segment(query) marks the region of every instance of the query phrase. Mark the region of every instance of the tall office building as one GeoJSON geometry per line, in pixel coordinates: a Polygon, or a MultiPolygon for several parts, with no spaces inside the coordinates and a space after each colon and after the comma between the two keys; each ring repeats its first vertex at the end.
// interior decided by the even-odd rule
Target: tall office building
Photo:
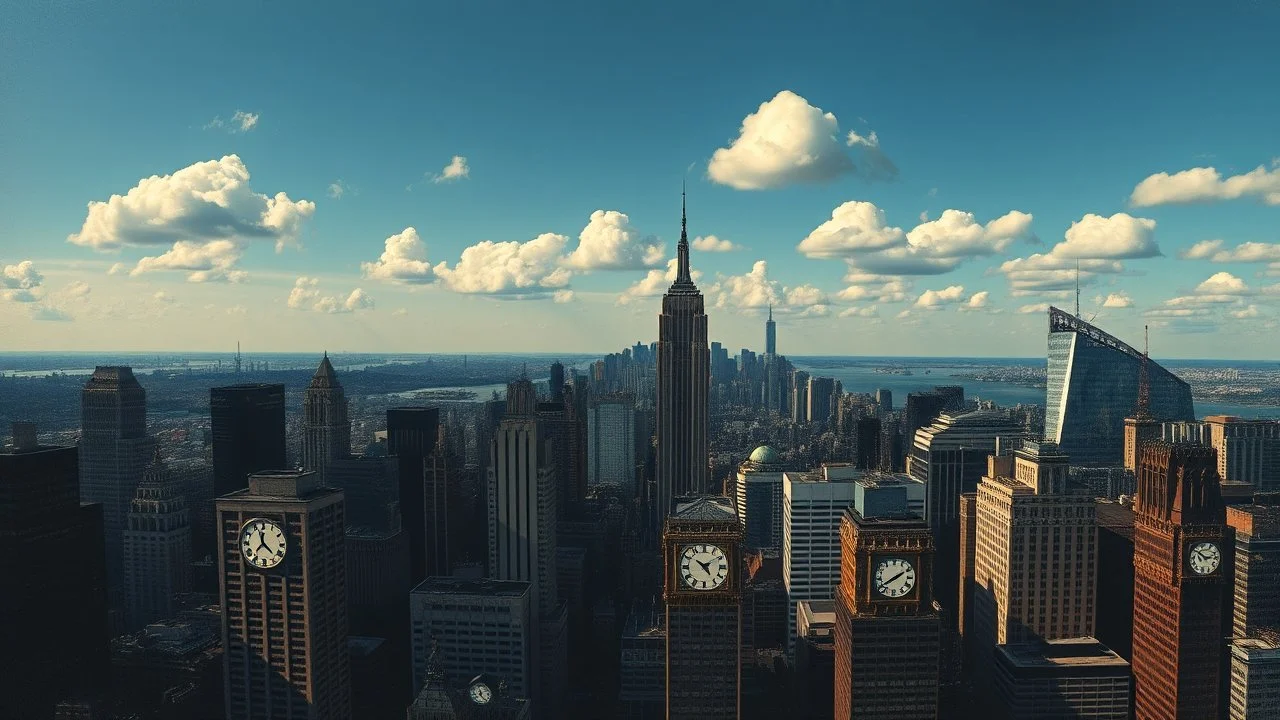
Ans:
{"type": "Polygon", "coordinates": [[[837,383],[831,378],[823,377],[810,377],[808,386],[807,397],[808,407],[806,415],[809,422],[826,423],[830,421],[833,413],[833,400],[835,396],[837,383]]]}
{"type": "Polygon", "coordinates": [[[1213,449],[1197,445],[1154,443],[1145,447],[1140,459],[1135,514],[1133,674],[1135,685],[1135,717],[1139,720],[1162,718],[1210,718],[1218,716],[1220,664],[1223,648],[1221,627],[1224,599],[1224,563],[1227,559],[1225,515],[1213,449]]]}
{"type": "Polygon", "coordinates": [[[49,718],[58,701],[98,690],[109,678],[109,661],[102,505],[80,503],[77,448],[39,446],[33,424],[16,422],[14,447],[0,450],[0,573],[4,589],[0,593],[0,673],[5,689],[0,694],[0,718],[49,718]]]}
{"type": "Polygon", "coordinates": [[[767,356],[777,355],[776,324],[773,318],[771,305],[770,303],[768,318],[766,322],[765,353],[767,356]]]}
{"type": "Polygon", "coordinates": [[[659,605],[638,600],[626,620],[620,640],[619,681],[619,699],[621,706],[621,717],[627,720],[647,720],[665,717],[666,701],[666,652],[665,619],[659,605]]]}
{"type": "Polygon", "coordinates": [[[351,425],[348,415],[348,401],[326,352],[304,395],[302,423],[303,443],[301,456],[303,469],[316,471],[321,484],[327,480],[328,467],[335,460],[347,458],[351,453],[351,425]]]}
{"type": "Polygon", "coordinates": [[[153,621],[170,617],[174,609],[173,598],[178,593],[188,592],[191,587],[191,544],[192,536],[187,507],[176,478],[160,458],[157,452],[138,487],[127,518],[127,526],[123,538],[124,567],[123,571],[128,627],[134,631],[153,621]]]}
{"type": "Polygon", "coordinates": [[[793,422],[808,422],[809,403],[808,398],[810,375],[806,372],[797,370],[792,373],[790,399],[791,399],[790,416],[793,422]]]}
{"type": "Polygon", "coordinates": [[[666,520],[662,545],[667,647],[667,720],[736,720],[740,717],[741,677],[742,578],[741,529],[732,508],[723,498],[704,496],[679,503],[673,516],[666,520]]]}
{"type": "Polygon", "coordinates": [[[864,417],[857,420],[855,433],[856,465],[861,469],[875,469],[881,467],[881,448],[882,428],[880,419],[875,417],[864,417]]]}
{"type": "Polygon", "coordinates": [[[249,474],[260,471],[284,469],[288,467],[285,434],[285,390],[283,384],[242,384],[210,389],[212,450],[215,495],[219,497],[247,487],[249,474]]]}
{"type": "Polygon", "coordinates": [[[501,678],[515,697],[529,699],[535,681],[533,655],[537,640],[536,618],[532,613],[532,595],[530,583],[521,581],[471,580],[449,577],[431,577],[416,586],[409,595],[412,623],[413,688],[416,695],[426,680],[429,661],[433,654],[440,660],[450,685],[466,684],[478,675],[486,674],[501,678]]]}
{"type": "Polygon", "coordinates": [[[269,471],[251,474],[246,488],[218,498],[216,505],[222,548],[219,558],[226,711],[228,718],[255,718],[321,720],[350,718],[351,710],[344,544],[344,491],[319,486],[314,471],[269,471]]]}
{"type": "Polygon", "coordinates": [[[1229,720],[1249,720],[1274,717],[1280,710],[1280,636],[1273,630],[1252,638],[1235,638],[1230,645],[1230,692],[1228,714],[1229,720]]]}
{"type": "Polygon", "coordinates": [[[427,568],[428,527],[426,516],[426,475],[427,459],[433,454],[439,435],[439,409],[435,407],[396,407],[387,409],[388,454],[398,458],[398,472],[399,500],[403,528],[408,537],[410,554],[410,587],[414,586],[428,576],[429,572],[435,574],[448,574],[449,568],[427,568]]]}
{"type": "Polygon", "coordinates": [[[743,548],[749,552],[763,550],[774,551],[781,549],[783,533],[783,471],[785,467],[780,456],[772,447],[765,445],[755,449],[747,460],[739,465],[735,480],[734,506],[743,531],[743,548]]]}
{"type": "Polygon", "coordinates": [[[958,415],[943,413],[935,423],[916,432],[908,461],[908,473],[926,487],[925,518],[934,534],[938,560],[934,567],[933,585],[935,596],[953,619],[958,608],[959,568],[959,503],[961,493],[975,492],[979,481],[987,469],[987,457],[997,449],[997,438],[1021,437],[1023,430],[1003,414],[995,411],[976,411],[958,415]]]}
{"type": "MultiPolygon", "coordinates": [[[[1144,354],[1092,324],[1051,306],[1049,315],[1047,402],[1045,426],[1045,438],[1056,443],[1072,460],[1073,464],[1085,466],[1119,466],[1124,460],[1124,419],[1137,404],[1144,354]]],[[[1150,413],[1162,421],[1195,420],[1190,385],[1156,363],[1147,361],[1150,413]]]]}
{"type": "Polygon", "coordinates": [[[903,410],[901,433],[908,446],[906,454],[910,454],[910,445],[918,429],[931,425],[944,411],[953,414],[962,414],[964,403],[956,404],[953,397],[935,390],[908,393],[903,410]]]}
{"type": "Polygon", "coordinates": [[[1218,453],[1218,472],[1223,481],[1248,483],[1264,493],[1280,490],[1280,422],[1264,420],[1251,420],[1225,415],[1211,415],[1204,418],[1204,423],[1208,426],[1211,443],[1218,453]]]}
{"type": "Polygon", "coordinates": [[[795,638],[792,642],[795,648],[795,677],[799,680],[796,694],[795,717],[811,720],[827,720],[834,716],[834,658],[836,617],[834,600],[815,600],[796,602],[795,638]]]}
{"type": "Polygon", "coordinates": [[[932,718],[938,716],[941,645],[941,625],[938,605],[933,600],[934,539],[924,520],[908,512],[905,486],[863,486],[852,508],[847,509],[841,523],[841,580],[836,599],[835,682],[835,717],[839,720],[874,720],[894,718],[932,718]]]}
{"type": "Polygon", "coordinates": [[[587,450],[588,484],[593,486],[605,483],[620,484],[627,494],[635,493],[635,471],[636,465],[635,444],[635,405],[634,396],[624,393],[592,398],[588,409],[586,438],[587,450]]]}
{"type": "Polygon", "coordinates": [[[1226,511],[1227,522],[1234,530],[1235,537],[1232,636],[1229,683],[1229,718],[1237,720],[1274,715],[1280,708],[1280,636],[1276,633],[1280,625],[1280,503],[1280,495],[1267,493],[1255,496],[1255,504],[1230,506],[1226,511]]]}
{"type": "Polygon", "coordinates": [[[536,398],[528,379],[510,383],[508,391],[506,413],[495,434],[488,480],[489,573],[497,580],[529,582],[531,587],[531,614],[537,619],[538,642],[534,650],[533,664],[539,676],[533,695],[535,712],[543,717],[557,717],[565,686],[567,605],[560,601],[557,584],[556,544],[557,536],[557,493],[556,468],[552,463],[553,444],[547,439],[536,409],[536,398]]]}
{"type": "Polygon", "coordinates": [[[565,367],[558,361],[554,361],[550,367],[548,380],[549,390],[548,394],[550,401],[558,403],[563,401],[565,381],[565,367]]]}
{"type": "Polygon", "coordinates": [[[973,569],[972,632],[966,632],[965,642],[975,652],[973,667],[984,681],[992,679],[989,662],[997,646],[1091,636],[1095,633],[1097,566],[1096,506],[1092,495],[1068,491],[1068,458],[1051,443],[1028,442],[1011,453],[989,456],[989,470],[977,488],[973,569]]]}
{"type": "Polygon", "coordinates": [[[875,390],[875,400],[881,411],[890,413],[893,409],[893,398],[891,389],[882,388],[875,390]]]}
{"type": "Polygon", "coordinates": [[[689,256],[689,246],[682,194],[682,226],[677,251],[677,277],[663,297],[657,348],[657,392],[656,469],[658,492],[657,523],[673,511],[675,497],[706,492],[710,490],[708,443],[710,370],[709,364],[708,328],[703,296],[692,280],[689,256]]]}
{"type": "Polygon", "coordinates": [[[782,573],[788,600],[788,650],[792,652],[797,635],[796,629],[797,605],[803,601],[830,601],[840,582],[840,524],[845,510],[854,503],[854,474],[831,472],[832,468],[824,467],[820,471],[808,473],[786,472],[783,476],[782,573]]]}
{"type": "Polygon", "coordinates": [[[108,603],[118,623],[124,611],[125,599],[123,588],[123,534],[134,493],[153,454],[154,441],[146,432],[146,394],[129,367],[99,366],[83,388],[81,396],[81,433],[79,449],[80,499],[85,502],[102,504],[108,580],[108,603]]]}

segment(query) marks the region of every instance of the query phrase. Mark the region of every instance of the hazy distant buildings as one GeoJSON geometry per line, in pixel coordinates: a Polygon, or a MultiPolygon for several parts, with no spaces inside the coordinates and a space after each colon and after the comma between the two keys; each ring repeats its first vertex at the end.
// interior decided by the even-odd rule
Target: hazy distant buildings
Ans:
{"type": "Polygon", "coordinates": [[[249,474],[265,470],[279,470],[288,468],[285,432],[285,390],[283,384],[242,384],[210,389],[210,401],[213,466],[215,495],[220,496],[246,488],[249,474]]]}
{"type": "Polygon", "coordinates": [[[351,425],[348,415],[348,401],[326,352],[304,395],[302,425],[303,441],[301,457],[303,469],[316,471],[321,483],[326,482],[328,469],[332,461],[348,457],[351,453],[351,425]]]}
{"type": "Polygon", "coordinates": [[[344,544],[344,492],[319,486],[314,472],[269,471],[251,475],[246,488],[217,499],[217,513],[223,548],[220,555],[222,624],[227,717],[314,720],[342,720],[351,716],[344,544]]]}
{"type": "Polygon", "coordinates": [[[153,621],[169,617],[173,611],[173,598],[178,593],[189,592],[191,584],[191,529],[187,507],[178,482],[157,454],[146,471],[133,499],[123,538],[124,566],[123,571],[127,624],[130,629],[138,629],[153,621]]]}
{"type": "Polygon", "coordinates": [[[5,689],[0,694],[0,718],[52,718],[55,703],[106,683],[109,678],[108,639],[102,505],[79,503],[77,448],[37,445],[34,426],[22,422],[15,426],[15,447],[0,451],[0,607],[0,674],[5,689]]]}
{"type": "MultiPolygon", "coordinates": [[[[1124,458],[1124,420],[1137,405],[1144,354],[1095,326],[1056,308],[1049,308],[1047,400],[1045,438],[1057,443],[1077,466],[1120,466],[1124,458]]],[[[1156,363],[1148,361],[1149,409],[1152,416],[1161,421],[1195,420],[1190,385],[1156,363]]]]}
{"type": "Polygon", "coordinates": [[[81,434],[79,446],[80,501],[102,504],[107,565],[109,607],[117,614],[124,611],[123,575],[123,534],[134,493],[153,454],[154,439],[147,435],[146,394],[129,367],[99,366],[83,388],[81,395],[81,434]]]}
{"type": "Polygon", "coordinates": [[[635,404],[633,396],[626,394],[614,394],[592,399],[588,410],[586,439],[587,447],[588,484],[592,486],[607,483],[620,484],[627,493],[634,493],[636,460],[635,451],[635,404]]]}
{"type": "Polygon", "coordinates": [[[808,421],[809,402],[808,398],[810,375],[806,372],[797,370],[792,373],[790,393],[791,404],[790,409],[790,415],[792,422],[800,423],[808,421]]]}
{"type": "Polygon", "coordinates": [[[682,227],[677,249],[677,274],[675,280],[663,297],[657,348],[657,424],[656,435],[657,523],[673,511],[675,497],[706,492],[710,489],[708,447],[710,373],[707,318],[704,308],[704,299],[691,277],[686,221],[682,206],[682,227]]]}

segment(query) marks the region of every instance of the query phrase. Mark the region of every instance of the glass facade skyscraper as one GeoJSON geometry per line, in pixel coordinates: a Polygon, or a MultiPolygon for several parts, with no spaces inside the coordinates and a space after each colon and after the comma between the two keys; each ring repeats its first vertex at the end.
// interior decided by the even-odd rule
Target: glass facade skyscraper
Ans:
{"type": "MultiPolygon", "coordinates": [[[[1136,410],[1143,354],[1122,341],[1081,319],[1056,308],[1049,308],[1049,324],[1045,438],[1053,442],[1079,466],[1119,466],[1123,461],[1124,419],[1136,410]]],[[[1148,359],[1149,411],[1161,421],[1190,421],[1195,419],[1190,385],[1167,370],[1148,359]]]]}

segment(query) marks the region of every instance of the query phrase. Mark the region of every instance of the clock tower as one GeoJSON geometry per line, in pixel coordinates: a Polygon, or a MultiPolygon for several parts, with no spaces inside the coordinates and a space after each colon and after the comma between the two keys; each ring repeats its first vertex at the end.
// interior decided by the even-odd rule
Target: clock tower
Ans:
{"type": "Polygon", "coordinates": [[[676,502],[675,513],[665,520],[663,545],[667,648],[666,671],[667,720],[738,720],[740,711],[740,648],[742,613],[741,552],[742,532],[736,515],[726,498],[706,496],[676,502]]]}
{"type": "Polygon", "coordinates": [[[1132,665],[1135,687],[1135,717],[1139,720],[1159,718],[1216,718],[1219,712],[1220,666],[1224,645],[1222,628],[1227,571],[1232,561],[1214,448],[1197,444],[1153,442],[1144,446],[1139,459],[1134,530],[1134,611],[1132,665]]]}
{"type": "Polygon", "coordinates": [[[872,477],[856,481],[854,506],[846,510],[841,523],[841,582],[836,591],[835,688],[835,717],[839,720],[889,718],[936,718],[938,713],[941,629],[939,607],[934,600],[932,583],[935,542],[926,521],[908,511],[905,485],[893,477],[872,477]]]}

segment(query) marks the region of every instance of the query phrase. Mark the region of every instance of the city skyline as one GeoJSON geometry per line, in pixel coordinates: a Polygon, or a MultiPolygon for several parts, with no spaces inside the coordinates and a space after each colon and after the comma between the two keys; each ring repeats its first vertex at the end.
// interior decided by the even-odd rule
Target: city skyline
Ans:
{"type": "Polygon", "coordinates": [[[0,204],[0,327],[20,350],[208,350],[240,341],[264,351],[293,351],[325,343],[385,352],[596,351],[650,338],[659,299],[674,275],[678,184],[688,181],[693,264],[707,299],[711,337],[730,347],[755,347],[770,303],[781,326],[780,351],[795,355],[925,355],[1040,356],[1045,305],[1073,310],[1078,260],[1081,314],[1131,342],[1150,324],[1154,356],[1265,359],[1280,350],[1280,243],[1273,226],[1280,195],[1280,150],[1268,128],[1280,110],[1280,98],[1259,92],[1280,55],[1265,33],[1280,9],[1253,5],[1205,15],[1173,7],[1154,21],[1138,8],[1006,11],[935,7],[922,23],[915,9],[880,8],[870,17],[837,7],[723,18],[710,9],[544,12],[520,8],[327,8],[311,15],[283,2],[261,9],[249,25],[230,7],[179,9],[139,2],[111,8],[14,8],[0,55],[12,72],[0,132],[25,141],[8,145],[0,204]],[[350,56],[312,50],[304,38],[334,38],[352,45],[350,56]],[[1227,48],[1235,59],[1229,82],[1212,73],[1227,48]],[[189,47],[226,47],[217,63],[195,58],[189,47]],[[912,38],[913,62],[896,61],[903,36],[912,38]],[[155,71],[149,84],[129,79],[141,62],[155,71]],[[98,109],[86,129],[77,105],[98,109]],[[977,38],[985,53],[962,52],[977,38]]]}

